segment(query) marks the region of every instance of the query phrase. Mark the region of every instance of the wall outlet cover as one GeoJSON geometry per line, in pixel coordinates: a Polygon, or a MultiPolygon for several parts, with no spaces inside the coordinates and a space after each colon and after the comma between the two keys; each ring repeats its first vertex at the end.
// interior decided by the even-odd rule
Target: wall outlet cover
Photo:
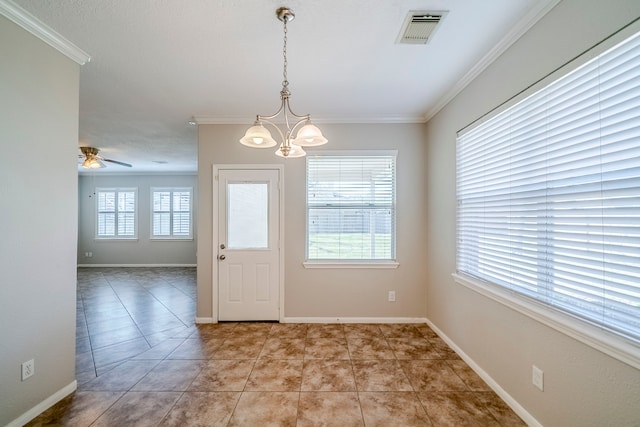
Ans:
{"type": "Polygon", "coordinates": [[[22,363],[21,368],[21,377],[22,381],[24,381],[33,375],[35,371],[34,360],[35,359],[32,359],[22,363]]]}
{"type": "Polygon", "coordinates": [[[532,369],[532,381],[533,385],[537,387],[540,391],[544,391],[544,375],[543,371],[539,368],[533,364],[532,369]]]}

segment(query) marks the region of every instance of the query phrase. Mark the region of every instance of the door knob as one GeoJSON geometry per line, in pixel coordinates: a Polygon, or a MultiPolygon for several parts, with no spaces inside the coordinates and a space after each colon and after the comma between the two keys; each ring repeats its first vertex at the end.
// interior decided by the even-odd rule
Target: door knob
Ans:
{"type": "Polygon", "coordinates": [[[223,254],[218,257],[220,261],[221,260],[227,259],[225,258],[227,257],[223,254]]]}
{"type": "Polygon", "coordinates": [[[225,244],[221,244],[220,247],[220,249],[225,249],[226,245],[225,247],[225,244]]]}

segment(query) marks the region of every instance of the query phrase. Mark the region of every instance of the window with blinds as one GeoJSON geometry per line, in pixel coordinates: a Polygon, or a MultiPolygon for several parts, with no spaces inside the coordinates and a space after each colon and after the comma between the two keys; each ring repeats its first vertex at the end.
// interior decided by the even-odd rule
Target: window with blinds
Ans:
{"type": "Polygon", "coordinates": [[[576,69],[474,128],[457,137],[457,273],[498,285],[534,300],[538,303],[640,344],[640,33],[613,47],[576,69]]]}
{"type": "Polygon", "coordinates": [[[192,239],[192,188],[151,188],[152,200],[152,239],[192,239]]]}
{"type": "Polygon", "coordinates": [[[311,155],[307,157],[307,260],[361,261],[366,260],[395,260],[395,174],[396,154],[385,154],[349,155],[311,155]]]}
{"type": "Polygon", "coordinates": [[[132,188],[122,189],[110,189],[98,188],[96,191],[97,214],[96,227],[96,237],[100,239],[133,239],[137,238],[137,214],[136,210],[137,202],[137,189],[132,188]]]}

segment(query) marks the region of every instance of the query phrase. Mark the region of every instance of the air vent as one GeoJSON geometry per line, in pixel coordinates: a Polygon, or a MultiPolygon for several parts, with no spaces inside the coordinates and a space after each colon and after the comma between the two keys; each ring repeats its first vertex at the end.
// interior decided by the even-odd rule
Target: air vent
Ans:
{"type": "Polygon", "coordinates": [[[405,21],[403,28],[397,41],[397,43],[406,44],[425,44],[432,38],[434,31],[447,12],[445,11],[411,11],[405,21]]]}

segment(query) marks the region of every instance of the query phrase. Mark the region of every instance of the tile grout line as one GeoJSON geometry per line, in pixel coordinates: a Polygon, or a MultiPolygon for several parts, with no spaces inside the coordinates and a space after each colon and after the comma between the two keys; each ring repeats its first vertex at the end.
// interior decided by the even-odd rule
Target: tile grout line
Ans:
{"type": "Polygon", "coordinates": [[[307,345],[308,333],[308,324],[305,331],[303,350],[302,355],[302,364],[300,374],[300,383],[298,389],[298,401],[296,407],[296,424],[298,424],[300,415],[300,405],[302,394],[302,388],[305,363],[305,357],[307,345]]]}
{"type": "MultiPolygon", "coordinates": [[[[109,280],[109,279],[105,277],[105,279],[111,288],[118,299],[118,300],[122,306],[126,311],[129,317],[130,317],[136,328],[149,347],[149,349],[152,348],[152,347],[147,338],[142,331],[139,326],[137,322],[136,322],[127,306],[125,305],[117,291],[113,286],[109,280]]],[[[137,281],[135,281],[137,287],[137,281]]],[[[127,358],[131,360],[131,357],[127,358]]],[[[136,356],[131,356],[134,357],[136,356]]]]}
{"type": "MultiPolygon", "coordinates": [[[[161,359],[159,359],[151,369],[128,389],[122,392],[121,396],[110,405],[99,415],[96,418],[91,424],[92,425],[112,407],[118,403],[125,396],[132,391],[132,389],[151,373],[161,362],[167,360],[167,357],[173,352],[170,352],[161,359]]],[[[136,326],[136,327],[150,347],[149,349],[153,348],[148,341],[145,336],[139,328],[137,323],[126,306],[123,302],[118,293],[106,277],[103,278],[109,285],[120,302],[120,303],[127,312],[136,326]]],[[[167,417],[180,399],[184,394],[183,390],[180,395],[166,413],[163,417],[161,421],[167,417]]],[[[131,356],[122,362],[124,363],[132,360],[135,356],[131,356]]],[[[96,378],[98,377],[97,372],[97,368],[94,361],[94,367],[96,370],[96,378]]],[[[138,281],[134,279],[137,286],[139,286],[138,281]]],[[[189,385],[195,380],[195,376],[194,378],[189,385]]],[[[84,299],[83,301],[83,311],[84,309],[84,299]]],[[[92,352],[92,358],[93,356],[93,350],[92,352]]],[[[142,352],[138,354],[144,353],[142,352]]]]}
{"type": "MultiPolygon", "coordinates": [[[[259,352],[255,359],[252,358],[253,364],[245,382],[243,388],[240,392],[237,400],[232,410],[229,415],[229,419],[226,426],[229,426],[238,406],[239,403],[242,398],[243,394],[247,391],[246,388],[249,382],[249,380],[255,368],[255,366],[259,356],[259,352]]],[[[238,325],[237,323],[232,329],[225,339],[225,341],[233,334],[238,325]]],[[[223,342],[222,346],[224,344],[224,340],[223,342]]],[[[264,349],[264,343],[263,346],[264,349]]],[[[266,339],[265,342],[266,344],[266,339]]]]}
{"type": "MultiPolygon", "coordinates": [[[[433,421],[427,409],[426,404],[433,405],[430,400],[423,402],[418,396],[419,392],[409,378],[409,374],[414,369],[405,369],[402,363],[406,361],[407,368],[411,366],[411,361],[416,361],[418,368],[419,364],[417,361],[422,359],[416,359],[416,351],[425,349],[425,351],[436,348],[439,343],[430,339],[430,336],[425,329],[416,328],[420,335],[415,335],[415,337],[424,340],[428,343],[428,348],[421,344],[421,348],[408,346],[400,345],[399,341],[393,341],[396,338],[406,338],[401,333],[401,328],[387,328],[387,333],[380,325],[376,325],[377,329],[382,334],[377,336],[383,338],[386,345],[390,350],[396,369],[400,369],[404,378],[408,381],[411,388],[409,391],[417,400],[429,424],[433,426],[433,421]],[[399,345],[398,349],[399,353],[395,351],[391,344],[391,341],[399,345]],[[399,354],[405,355],[410,359],[399,359],[399,354]]],[[[464,384],[464,395],[471,397],[477,401],[478,408],[482,408],[482,412],[483,416],[490,416],[490,419],[500,425],[502,425],[496,414],[490,409],[491,401],[488,396],[480,398],[480,386],[477,387],[478,391],[472,389],[471,384],[476,384],[475,379],[468,376],[465,370],[457,369],[463,367],[456,362],[454,356],[444,352],[439,352],[428,353],[431,359],[423,359],[426,360],[437,360],[443,362],[446,367],[454,374],[452,378],[456,378],[464,384]],[[468,378],[469,384],[463,379],[468,378]],[[465,374],[463,378],[462,374],[465,374]]],[[[265,327],[266,335],[260,335],[264,340],[255,356],[250,358],[252,364],[243,386],[239,392],[238,397],[232,409],[228,414],[228,420],[226,424],[229,425],[232,423],[232,419],[239,407],[240,400],[244,394],[248,393],[247,389],[251,376],[255,371],[256,365],[265,349],[269,338],[280,339],[286,341],[291,338],[296,338],[300,335],[290,336],[289,330],[285,328],[282,329],[282,335],[275,333],[273,324],[270,329],[265,327]]],[[[374,347],[371,348],[374,353],[363,353],[364,350],[359,350],[359,344],[352,348],[349,345],[349,340],[346,334],[345,327],[340,324],[340,330],[346,346],[346,354],[349,360],[349,368],[354,381],[355,391],[359,408],[359,413],[363,423],[366,411],[370,416],[372,415],[362,406],[361,395],[366,394],[366,390],[361,390],[358,381],[356,381],[356,375],[353,356],[353,350],[365,360],[370,360],[366,357],[379,357],[382,355],[376,351],[374,347]]],[[[135,387],[146,378],[158,367],[160,363],[182,359],[169,359],[170,356],[184,343],[190,338],[199,333],[197,327],[186,337],[181,337],[181,343],[172,350],[166,351],[164,349],[158,353],[153,353],[158,355],[156,364],[125,391],[120,391],[120,396],[103,411],[91,424],[95,424],[97,420],[114,407],[118,402],[122,402],[122,398],[129,393],[134,393],[133,388],[135,387]]],[[[166,420],[177,407],[181,399],[185,399],[190,392],[189,388],[193,385],[196,380],[203,372],[209,361],[215,360],[213,354],[203,350],[204,352],[199,354],[198,364],[193,366],[197,366],[198,371],[182,390],[149,390],[150,393],[170,392],[179,391],[176,395],[177,397],[164,415],[161,415],[159,422],[166,420]]],[[[300,380],[297,388],[298,396],[296,404],[294,400],[290,400],[292,404],[296,405],[296,422],[300,422],[300,416],[302,415],[300,411],[301,403],[303,403],[302,389],[304,378],[304,370],[307,351],[311,349],[312,340],[309,337],[309,330],[307,324],[307,329],[303,339],[301,363],[300,380]]],[[[243,331],[236,331],[239,325],[236,323],[232,328],[224,334],[224,339],[214,346],[217,350],[226,342],[235,336],[240,337],[243,331]],[[235,330],[238,334],[233,334],[235,330]]],[[[109,280],[105,279],[106,283],[114,293],[120,303],[125,309],[129,316],[132,317],[130,312],[123,303],[120,295],[109,280]]],[[[90,320],[86,315],[86,305],[84,304],[86,297],[85,293],[80,292],[80,297],[83,302],[82,312],[85,316],[84,322],[88,330],[88,321],[90,320]]],[[[345,392],[349,390],[340,388],[339,390],[313,390],[312,386],[311,389],[306,391],[310,393],[333,392],[345,392]]],[[[390,393],[387,395],[390,399],[392,393],[400,391],[393,387],[386,387],[379,393],[390,393]]],[[[152,293],[145,289],[152,297],[175,315],[172,310],[161,301],[152,293]]],[[[173,335],[164,337],[158,336],[159,342],[164,342],[167,340],[177,338],[173,335]]],[[[287,360],[291,354],[285,351],[284,355],[271,360],[287,360]]],[[[259,329],[253,328],[248,328],[249,336],[256,337],[255,332],[259,329]],[[253,329],[253,334],[250,333],[253,329]]],[[[445,390],[433,390],[433,394],[447,394],[449,387],[445,390]]],[[[377,337],[373,335],[366,335],[362,334],[362,338],[367,339],[372,339],[377,337]]],[[[205,327],[200,330],[209,333],[209,331],[214,332],[217,330],[205,327]]],[[[139,280],[132,276],[131,279],[135,282],[136,286],[141,286],[139,280]]],[[[204,343],[208,340],[203,339],[204,334],[201,334],[198,340],[204,343]]],[[[353,330],[357,333],[352,336],[352,340],[358,337],[357,328],[353,330]]],[[[123,363],[133,359],[137,356],[129,356],[123,363]]],[[[327,358],[321,358],[318,360],[336,360],[329,357],[327,358]]],[[[371,404],[371,396],[364,399],[371,404]]],[[[335,355],[335,352],[328,351],[327,355],[335,355]]],[[[94,370],[97,375],[97,368],[94,361],[94,370]]],[[[367,330],[364,328],[358,332],[364,333],[367,330]]],[[[91,345],[91,334],[89,334],[89,344],[91,345]]],[[[142,335],[149,345],[149,342],[144,334],[142,335]]],[[[276,352],[271,356],[276,356],[281,353],[276,352]]],[[[355,405],[353,415],[356,416],[355,405]]],[[[142,359],[149,362],[152,359],[142,359]]],[[[134,324],[138,327],[137,323],[134,319],[134,324]]],[[[183,333],[176,332],[176,334],[183,335],[183,333]]],[[[277,350],[281,347],[273,347],[277,350]]],[[[246,408],[243,408],[243,415],[246,408]]],[[[268,356],[264,360],[270,359],[268,356]]],[[[418,383],[419,387],[423,383],[418,383]]],[[[126,282],[126,281],[123,277],[123,282],[126,282]]],[[[183,359],[187,361],[192,359],[183,359]]],[[[379,359],[370,359],[374,361],[379,359]]],[[[173,287],[168,281],[167,283],[173,287]]],[[[408,338],[412,337],[408,334],[408,338]]],[[[455,390],[450,391],[455,393],[455,390]]],[[[93,350],[91,356],[93,357],[93,350]]],[[[289,389],[282,391],[289,391],[289,389]]],[[[123,286],[127,284],[123,283],[123,286]]],[[[408,397],[410,395],[404,395],[408,397]]]]}
{"type": "MultiPolygon", "coordinates": [[[[152,293],[147,290],[144,286],[140,285],[137,285],[143,288],[144,290],[164,307],[178,320],[186,327],[190,327],[190,326],[184,323],[181,318],[176,315],[170,307],[169,307],[165,304],[158,298],[152,293]]],[[[163,279],[163,281],[173,288],[176,289],[171,283],[163,279]]],[[[137,281],[136,279],[136,283],[138,283],[137,281]]],[[[191,298],[190,296],[187,297],[191,298]]]]}
{"type": "MultiPolygon", "coordinates": [[[[91,334],[89,330],[86,311],[85,304],[85,298],[81,289],[80,292],[80,297],[82,301],[82,308],[85,327],[87,328],[87,337],[89,341],[89,351],[91,354],[91,358],[94,372],[96,377],[98,376],[96,363],[95,360],[93,347],[92,338],[91,334]]],[[[76,296],[79,289],[78,282],[77,273],[76,276],[76,296]]],[[[76,345],[77,343],[77,329],[76,331],[76,345]]],[[[77,347],[76,349],[76,360],[77,358],[77,347]]]]}

